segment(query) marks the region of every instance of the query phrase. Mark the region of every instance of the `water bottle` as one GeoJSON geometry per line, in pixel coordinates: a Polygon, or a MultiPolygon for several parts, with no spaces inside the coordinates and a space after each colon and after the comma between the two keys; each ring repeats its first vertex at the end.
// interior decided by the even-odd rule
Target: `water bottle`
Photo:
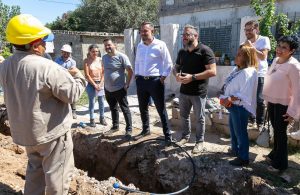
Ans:
{"type": "Polygon", "coordinates": [[[79,125],[80,127],[85,128],[87,126],[84,122],[80,122],[79,125]]]}

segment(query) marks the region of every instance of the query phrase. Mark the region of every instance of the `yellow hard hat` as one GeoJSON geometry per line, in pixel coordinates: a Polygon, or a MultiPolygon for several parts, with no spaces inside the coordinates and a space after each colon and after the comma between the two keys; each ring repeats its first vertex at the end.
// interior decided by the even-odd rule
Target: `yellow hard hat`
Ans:
{"type": "Polygon", "coordinates": [[[54,38],[53,34],[52,34],[50,29],[46,27],[36,18],[31,15],[27,14],[19,14],[21,15],[14,16],[8,23],[6,30],[6,37],[9,42],[13,44],[20,45],[25,45],[30,43],[36,40],[41,38],[42,39],[47,36],[50,35],[54,38]]]}

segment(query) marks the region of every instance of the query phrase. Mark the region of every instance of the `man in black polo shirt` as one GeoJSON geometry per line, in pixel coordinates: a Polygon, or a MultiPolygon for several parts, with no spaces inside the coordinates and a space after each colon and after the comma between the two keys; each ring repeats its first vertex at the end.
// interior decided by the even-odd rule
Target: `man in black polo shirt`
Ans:
{"type": "Polygon", "coordinates": [[[216,75],[216,70],[215,57],[213,51],[209,47],[198,42],[199,35],[195,27],[189,25],[184,26],[183,39],[184,48],[179,51],[174,69],[174,73],[176,76],[176,80],[181,83],[179,101],[180,114],[181,118],[182,137],[178,144],[182,146],[189,141],[190,135],[191,133],[189,115],[193,105],[193,108],[196,119],[196,144],[192,152],[192,153],[196,154],[202,151],[204,147],[205,119],[205,107],[207,92],[208,78],[216,75]]]}

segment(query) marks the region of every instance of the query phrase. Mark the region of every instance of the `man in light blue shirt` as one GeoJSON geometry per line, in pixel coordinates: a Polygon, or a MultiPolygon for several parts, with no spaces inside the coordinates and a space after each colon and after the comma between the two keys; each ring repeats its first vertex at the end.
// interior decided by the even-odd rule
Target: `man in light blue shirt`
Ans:
{"type": "Polygon", "coordinates": [[[152,97],[156,108],[159,114],[162,123],[163,131],[165,136],[166,144],[169,145],[171,141],[171,136],[167,113],[166,110],[164,92],[164,80],[169,74],[171,70],[172,62],[171,57],[168,50],[166,45],[163,41],[159,40],[154,37],[154,27],[152,23],[148,22],[141,23],[140,33],[142,40],[137,47],[137,51],[135,63],[135,71],[137,90],[138,99],[142,122],[143,123],[142,132],[135,138],[138,139],[145,136],[150,134],[149,119],[148,104],[149,106],[149,98],[152,97]]]}
{"type": "MultiPolygon", "coordinates": [[[[66,44],[62,46],[61,51],[61,56],[55,59],[55,62],[67,70],[72,76],[72,71],[73,73],[75,69],[73,68],[76,68],[76,61],[71,58],[72,49],[70,45],[66,44]]],[[[76,111],[76,104],[74,103],[75,104],[71,104],[72,113],[73,119],[75,119],[77,118],[76,111]]]]}

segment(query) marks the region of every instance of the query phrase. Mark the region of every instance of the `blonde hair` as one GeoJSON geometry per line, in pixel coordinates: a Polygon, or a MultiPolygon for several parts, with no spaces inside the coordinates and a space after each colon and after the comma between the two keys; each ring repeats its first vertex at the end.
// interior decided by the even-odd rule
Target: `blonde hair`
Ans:
{"type": "Polygon", "coordinates": [[[239,48],[239,49],[242,53],[243,57],[243,62],[242,66],[244,66],[239,68],[256,67],[254,68],[258,69],[258,61],[257,57],[256,50],[253,46],[251,46],[248,44],[242,44],[239,48]]]}

